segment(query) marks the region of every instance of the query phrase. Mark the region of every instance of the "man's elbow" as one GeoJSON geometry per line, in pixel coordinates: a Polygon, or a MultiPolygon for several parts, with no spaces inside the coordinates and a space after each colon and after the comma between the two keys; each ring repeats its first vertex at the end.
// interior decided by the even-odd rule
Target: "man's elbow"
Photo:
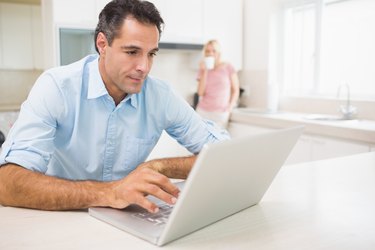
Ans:
{"type": "Polygon", "coordinates": [[[17,189],[14,188],[17,182],[17,173],[22,171],[23,168],[19,166],[12,164],[7,164],[0,166],[0,205],[7,206],[12,206],[12,201],[15,196],[17,196],[17,189]]]}

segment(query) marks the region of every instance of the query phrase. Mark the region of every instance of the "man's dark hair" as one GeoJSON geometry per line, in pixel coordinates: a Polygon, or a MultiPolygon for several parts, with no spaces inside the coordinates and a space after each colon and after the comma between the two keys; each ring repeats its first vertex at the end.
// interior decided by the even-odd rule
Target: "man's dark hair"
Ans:
{"type": "Polygon", "coordinates": [[[138,21],[142,23],[149,24],[154,24],[157,28],[159,32],[159,37],[160,37],[164,23],[163,19],[161,17],[159,12],[153,4],[147,1],[135,0],[113,0],[106,5],[103,9],[99,15],[99,20],[95,32],[94,40],[95,44],[95,50],[99,53],[96,43],[97,36],[101,32],[104,34],[108,42],[109,46],[111,46],[114,39],[119,35],[119,31],[124,21],[128,16],[132,16],[138,21]]]}

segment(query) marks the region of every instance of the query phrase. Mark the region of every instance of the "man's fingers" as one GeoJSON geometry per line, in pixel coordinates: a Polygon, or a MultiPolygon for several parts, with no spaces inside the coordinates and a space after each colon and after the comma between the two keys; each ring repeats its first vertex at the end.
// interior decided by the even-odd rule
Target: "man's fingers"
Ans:
{"type": "Polygon", "coordinates": [[[159,197],[165,197],[161,192],[160,194],[160,189],[161,189],[167,193],[177,198],[180,191],[177,186],[176,186],[171,182],[169,178],[155,171],[148,169],[144,169],[143,172],[145,172],[145,177],[147,174],[146,181],[146,182],[150,184],[154,184],[154,186],[146,186],[147,189],[145,190],[147,194],[150,194],[155,196],[165,201],[165,199],[159,197]]]}
{"type": "Polygon", "coordinates": [[[114,207],[125,207],[131,204],[136,204],[144,208],[149,211],[154,213],[158,211],[158,207],[145,196],[149,195],[153,196],[167,203],[172,205],[176,203],[179,192],[178,187],[173,184],[169,179],[169,178],[153,170],[147,168],[143,168],[135,171],[124,179],[120,181],[116,182],[116,193],[114,201],[112,201],[114,207]]]}
{"type": "Polygon", "coordinates": [[[142,207],[151,213],[157,213],[159,210],[158,206],[149,200],[145,197],[141,195],[140,195],[137,200],[135,204],[136,204],[142,207]]]}
{"type": "Polygon", "coordinates": [[[177,200],[175,196],[167,192],[158,186],[154,184],[149,184],[145,187],[144,192],[147,194],[154,196],[159,199],[167,203],[172,204],[172,205],[176,203],[177,200]]]}

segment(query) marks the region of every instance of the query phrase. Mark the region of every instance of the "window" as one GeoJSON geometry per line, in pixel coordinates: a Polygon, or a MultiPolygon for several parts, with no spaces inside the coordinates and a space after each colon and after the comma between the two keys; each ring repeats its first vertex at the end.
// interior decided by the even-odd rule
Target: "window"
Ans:
{"type": "Polygon", "coordinates": [[[307,96],[336,97],[339,84],[349,84],[352,98],[366,100],[375,100],[375,0],[307,0],[290,2],[283,7],[283,33],[282,66],[281,70],[284,94],[296,96],[307,96]]]}

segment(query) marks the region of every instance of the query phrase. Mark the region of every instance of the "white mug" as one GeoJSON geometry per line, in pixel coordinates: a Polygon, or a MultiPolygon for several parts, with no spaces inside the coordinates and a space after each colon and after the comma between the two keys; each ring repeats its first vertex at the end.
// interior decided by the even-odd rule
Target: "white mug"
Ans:
{"type": "Polygon", "coordinates": [[[205,66],[207,70],[210,70],[214,68],[215,64],[215,58],[212,56],[208,56],[204,58],[205,66]]]}

